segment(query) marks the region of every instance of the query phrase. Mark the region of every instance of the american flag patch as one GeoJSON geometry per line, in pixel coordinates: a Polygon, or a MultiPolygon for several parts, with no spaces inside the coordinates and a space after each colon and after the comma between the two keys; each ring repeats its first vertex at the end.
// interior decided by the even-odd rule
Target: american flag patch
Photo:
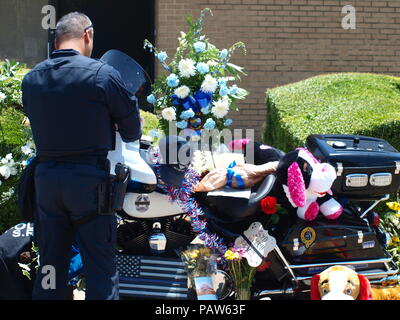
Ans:
{"type": "Polygon", "coordinates": [[[119,293],[121,297],[161,299],[187,299],[188,288],[187,275],[184,267],[184,263],[180,260],[171,259],[160,257],[150,257],[123,255],[117,255],[116,259],[117,263],[117,269],[119,273],[119,293]]]}

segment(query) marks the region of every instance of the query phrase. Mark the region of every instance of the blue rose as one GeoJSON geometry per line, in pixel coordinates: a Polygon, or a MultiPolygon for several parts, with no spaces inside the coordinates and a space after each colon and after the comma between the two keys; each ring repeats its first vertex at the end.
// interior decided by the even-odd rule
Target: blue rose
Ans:
{"type": "Polygon", "coordinates": [[[191,109],[188,110],[181,113],[180,118],[184,120],[187,120],[194,117],[195,115],[194,111],[191,109]]]}
{"type": "Polygon", "coordinates": [[[194,47],[196,53],[201,53],[205,51],[206,49],[206,44],[203,42],[199,41],[199,42],[194,43],[193,47],[194,47]]]}
{"type": "Polygon", "coordinates": [[[227,82],[224,78],[220,78],[219,80],[218,78],[218,83],[220,87],[227,86],[227,82]]]}
{"type": "Polygon", "coordinates": [[[177,123],[177,127],[180,129],[186,129],[188,125],[188,122],[186,120],[182,120],[184,121],[181,121],[177,123]]]}
{"type": "Polygon", "coordinates": [[[231,95],[236,95],[238,91],[238,87],[235,85],[231,87],[229,93],[231,95]]]}
{"type": "Polygon", "coordinates": [[[215,129],[216,125],[216,123],[213,119],[209,118],[211,119],[207,119],[206,123],[204,124],[204,128],[207,129],[211,130],[215,129]]]}
{"type": "Polygon", "coordinates": [[[155,98],[154,94],[152,94],[147,97],[147,102],[151,104],[155,104],[157,101],[156,96],[155,98]]]}
{"type": "Polygon", "coordinates": [[[167,81],[167,85],[172,88],[174,88],[178,86],[180,82],[178,76],[176,74],[172,74],[165,80],[167,81]]]}
{"type": "Polygon", "coordinates": [[[228,95],[229,92],[230,94],[230,89],[229,91],[228,87],[224,86],[223,85],[220,89],[219,93],[221,97],[228,95]]]}
{"type": "Polygon", "coordinates": [[[197,65],[197,69],[200,74],[205,74],[209,72],[209,65],[205,63],[201,62],[200,61],[197,65]]]}
{"type": "Polygon", "coordinates": [[[226,59],[228,55],[228,51],[227,49],[223,49],[220,53],[221,60],[222,59],[226,59]]]}
{"type": "Polygon", "coordinates": [[[228,127],[232,125],[233,121],[232,119],[227,119],[224,124],[224,126],[228,127]]]}
{"type": "Polygon", "coordinates": [[[157,55],[157,57],[161,63],[165,62],[165,61],[168,57],[167,53],[163,51],[161,53],[160,51],[157,55]]]}

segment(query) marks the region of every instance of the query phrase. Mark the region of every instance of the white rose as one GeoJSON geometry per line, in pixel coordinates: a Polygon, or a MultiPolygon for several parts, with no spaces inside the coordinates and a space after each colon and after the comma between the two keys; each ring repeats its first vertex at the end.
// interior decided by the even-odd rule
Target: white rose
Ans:
{"type": "Polygon", "coordinates": [[[162,111],[162,116],[165,120],[170,121],[175,121],[176,119],[176,113],[174,109],[172,108],[167,108],[162,111]]]}
{"type": "Polygon", "coordinates": [[[190,93],[190,89],[186,86],[182,86],[178,88],[177,88],[174,93],[181,99],[185,99],[189,94],[190,93]]]}
{"type": "Polygon", "coordinates": [[[228,114],[229,110],[229,104],[228,100],[224,100],[220,99],[218,101],[214,102],[213,103],[214,106],[211,111],[216,118],[223,118],[228,114]]]}
{"type": "Polygon", "coordinates": [[[11,175],[11,171],[9,167],[7,166],[3,166],[1,167],[0,168],[0,175],[2,176],[7,180],[11,175]]]}
{"type": "Polygon", "coordinates": [[[218,86],[218,81],[210,75],[208,75],[210,74],[206,75],[204,80],[201,86],[201,90],[206,93],[214,93],[216,90],[218,86]]]}
{"type": "Polygon", "coordinates": [[[188,78],[195,75],[196,74],[196,70],[195,63],[192,59],[183,59],[179,62],[178,66],[179,72],[180,70],[180,75],[184,78],[188,78]]]}

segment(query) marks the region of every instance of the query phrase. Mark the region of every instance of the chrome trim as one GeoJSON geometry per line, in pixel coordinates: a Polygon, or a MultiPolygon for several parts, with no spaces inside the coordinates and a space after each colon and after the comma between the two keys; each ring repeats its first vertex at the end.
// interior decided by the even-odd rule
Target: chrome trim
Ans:
{"type": "Polygon", "coordinates": [[[337,163],[337,176],[340,177],[342,176],[344,170],[343,165],[342,163],[337,163]]]}
{"type": "Polygon", "coordinates": [[[396,161],[395,164],[396,168],[395,173],[396,175],[400,174],[400,161],[396,161]]]}
{"type": "Polygon", "coordinates": [[[346,186],[346,187],[351,188],[363,188],[367,186],[368,186],[369,180],[369,178],[367,174],[350,174],[346,176],[346,182],[345,180],[346,186]],[[363,184],[354,186],[354,178],[357,182],[360,180],[364,181],[363,182],[363,184]]]}
{"type": "Polygon", "coordinates": [[[370,177],[370,181],[369,181],[372,186],[380,187],[384,187],[389,186],[391,185],[393,181],[393,177],[391,173],[378,173],[376,174],[372,174],[370,177]],[[381,177],[388,178],[388,182],[384,184],[382,184],[378,179],[378,184],[376,181],[377,178],[383,178],[381,177]]]}
{"type": "Polygon", "coordinates": [[[376,207],[380,202],[389,200],[390,199],[390,195],[388,194],[384,196],[381,199],[377,200],[365,211],[364,212],[360,217],[362,220],[367,214],[368,213],[376,207]]]}
{"type": "Polygon", "coordinates": [[[327,267],[339,265],[347,265],[368,264],[389,263],[392,261],[392,257],[386,257],[386,258],[371,260],[367,260],[347,261],[339,261],[328,263],[316,263],[312,264],[296,265],[289,265],[290,268],[295,269],[302,269],[307,268],[320,267],[327,266],[327,267]]]}

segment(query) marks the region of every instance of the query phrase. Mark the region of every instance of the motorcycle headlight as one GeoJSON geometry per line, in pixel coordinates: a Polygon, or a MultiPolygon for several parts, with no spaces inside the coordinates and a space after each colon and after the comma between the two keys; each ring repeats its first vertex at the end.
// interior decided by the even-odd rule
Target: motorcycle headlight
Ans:
{"type": "Polygon", "coordinates": [[[346,185],[347,187],[358,188],[366,187],[367,186],[369,181],[368,176],[367,174],[352,174],[346,176],[346,185]]]}
{"type": "Polygon", "coordinates": [[[392,174],[390,173],[377,173],[379,174],[375,174],[371,175],[370,180],[370,184],[373,186],[379,187],[383,187],[390,186],[392,183],[392,174]]]}

